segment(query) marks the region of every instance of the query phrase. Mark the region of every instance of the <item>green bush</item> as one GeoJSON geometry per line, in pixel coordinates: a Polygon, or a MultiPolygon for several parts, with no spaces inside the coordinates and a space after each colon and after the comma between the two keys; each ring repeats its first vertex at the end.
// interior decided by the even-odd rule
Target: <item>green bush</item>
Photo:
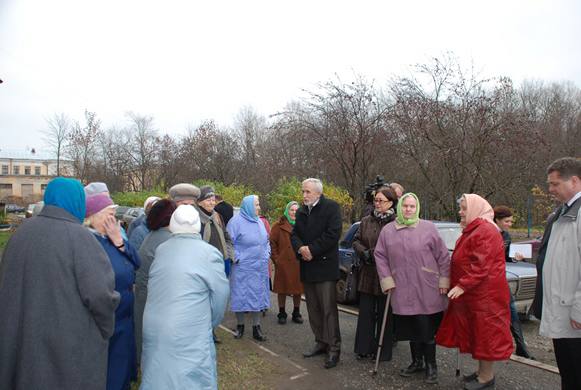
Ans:
{"type": "MultiPolygon", "coordinates": [[[[267,217],[272,221],[277,220],[283,213],[286,205],[291,201],[297,201],[300,205],[302,201],[301,181],[294,177],[289,179],[285,178],[280,179],[274,189],[267,195],[268,203],[270,207],[267,213],[267,217]]],[[[335,200],[341,207],[344,219],[349,217],[353,205],[353,201],[346,190],[327,182],[323,182],[324,195],[328,198],[335,200]]]]}
{"type": "Polygon", "coordinates": [[[122,206],[137,207],[142,207],[146,199],[151,196],[157,196],[161,198],[167,197],[167,193],[160,188],[156,188],[148,191],[132,192],[119,192],[111,194],[114,203],[122,206]]]}
{"type": "Polygon", "coordinates": [[[239,184],[225,185],[220,182],[201,179],[193,182],[193,184],[199,187],[206,185],[212,186],[217,194],[220,194],[225,201],[236,207],[238,207],[245,196],[253,194],[260,195],[250,186],[239,184]]]}

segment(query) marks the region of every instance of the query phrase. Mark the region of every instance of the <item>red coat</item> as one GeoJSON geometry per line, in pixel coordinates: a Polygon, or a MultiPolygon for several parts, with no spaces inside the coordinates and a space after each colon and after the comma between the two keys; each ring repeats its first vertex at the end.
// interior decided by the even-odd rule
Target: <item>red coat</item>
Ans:
{"type": "Polygon", "coordinates": [[[450,302],[436,336],[436,342],[442,346],[459,348],[462,353],[471,353],[474,359],[494,361],[508,359],[514,350],[510,330],[509,289],[505,272],[505,259],[503,241],[501,235],[495,226],[483,219],[476,219],[465,228],[455,247],[451,263],[451,287],[459,286],[465,291],[463,295],[450,302]]]}

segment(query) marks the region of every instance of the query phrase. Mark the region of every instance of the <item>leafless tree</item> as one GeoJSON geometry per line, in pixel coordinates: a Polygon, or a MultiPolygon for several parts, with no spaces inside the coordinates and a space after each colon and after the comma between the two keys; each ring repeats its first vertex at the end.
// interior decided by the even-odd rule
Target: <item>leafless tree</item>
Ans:
{"type": "Polygon", "coordinates": [[[48,145],[51,152],[56,156],[57,164],[56,175],[61,176],[61,160],[65,150],[67,141],[69,140],[69,133],[71,129],[70,121],[64,113],[55,114],[46,120],[48,128],[42,132],[44,133],[43,141],[48,145]]]}
{"type": "Polygon", "coordinates": [[[81,125],[79,122],[75,122],[68,136],[67,149],[67,153],[73,164],[73,168],[77,176],[82,182],[86,182],[89,176],[91,166],[95,160],[95,151],[97,138],[100,133],[100,120],[97,118],[96,113],[85,110],[85,124],[81,125]]]}

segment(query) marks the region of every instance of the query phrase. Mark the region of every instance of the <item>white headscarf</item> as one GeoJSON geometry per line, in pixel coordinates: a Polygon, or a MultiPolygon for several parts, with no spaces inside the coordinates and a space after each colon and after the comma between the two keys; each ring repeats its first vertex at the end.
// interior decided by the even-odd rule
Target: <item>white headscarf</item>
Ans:
{"type": "Polygon", "coordinates": [[[169,226],[169,230],[173,233],[188,233],[193,234],[200,233],[201,225],[198,211],[194,207],[190,205],[179,205],[172,215],[169,226]]]}

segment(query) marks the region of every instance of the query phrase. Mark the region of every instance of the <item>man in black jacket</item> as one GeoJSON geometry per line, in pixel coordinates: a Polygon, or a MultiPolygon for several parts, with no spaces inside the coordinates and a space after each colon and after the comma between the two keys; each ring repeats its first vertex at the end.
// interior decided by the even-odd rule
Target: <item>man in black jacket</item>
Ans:
{"type": "Polygon", "coordinates": [[[327,353],[325,368],[332,368],[336,366],[339,360],[341,340],[336,299],[336,282],[339,277],[338,244],[342,228],[342,220],[340,207],[337,203],[323,196],[323,186],[321,180],[310,178],[302,182],[303,204],[297,211],[296,220],[291,239],[294,250],[297,252],[300,263],[300,276],[304,286],[310,326],[315,336],[316,344],[312,350],[303,354],[304,358],[327,353]]]}

